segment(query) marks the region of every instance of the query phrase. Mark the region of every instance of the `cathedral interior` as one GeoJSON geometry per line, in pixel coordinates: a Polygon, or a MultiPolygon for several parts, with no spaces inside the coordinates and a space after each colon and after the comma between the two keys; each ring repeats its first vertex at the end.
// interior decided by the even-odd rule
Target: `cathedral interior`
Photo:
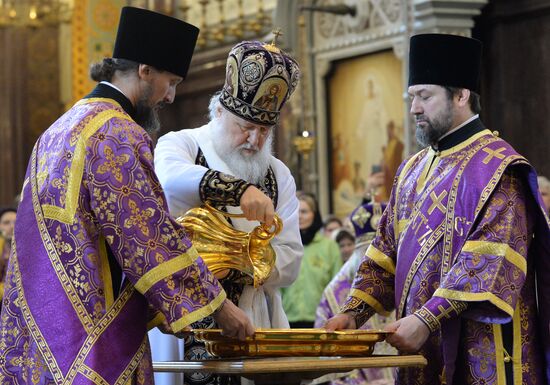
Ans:
{"type": "Polygon", "coordinates": [[[324,214],[333,213],[344,217],[360,201],[367,176],[384,166],[393,171],[405,157],[417,151],[407,92],[408,45],[410,36],[421,33],[448,33],[474,37],[484,42],[481,83],[482,120],[489,129],[497,132],[530,160],[540,175],[550,175],[546,146],[550,143],[550,127],[544,114],[550,103],[550,0],[162,0],[0,0],[0,160],[0,206],[12,205],[22,186],[27,161],[37,138],[65,111],[95,87],[89,77],[89,65],[111,55],[121,6],[131,5],[150,9],[180,18],[200,27],[201,31],[188,76],[178,87],[176,101],[161,111],[162,126],[158,136],[174,130],[197,127],[207,122],[209,99],[224,85],[227,54],[233,45],[242,40],[274,41],[297,59],[303,72],[296,94],[286,106],[275,134],[274,153],[291,169],[299,190],[317,193],[324,214]]]}

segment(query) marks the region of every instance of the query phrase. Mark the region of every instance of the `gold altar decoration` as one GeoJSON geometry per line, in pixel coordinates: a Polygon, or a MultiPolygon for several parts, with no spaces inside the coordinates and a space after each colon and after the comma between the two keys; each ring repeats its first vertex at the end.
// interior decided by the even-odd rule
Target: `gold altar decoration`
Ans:
{"type": "Polygon", "coordinates": [[[204,206],[191,209],[181,217],[177,218],[177,222],[181,223],[191,237],[194,246],[210,270],[218,278],[223,278],[228,274],[230,269],[238,270],[254,279],[254,288],[262,285],[270,275],[275,263],[275,253],[269,242],[280,232],[283,226],[281,219],[275,214],[273,229],[263,224],[256,227],[250,233],[236,229],[227,221],[226,217],[243,218],[245,214],[233,214],[220,211],[208,204],[204,206]]]}
{"type": "Polygon", "coordinates": [[[315,140],[309,131],[303,131],[300,136],[299,134],[293,138],[293,143],[300,155],[306,160],[309,158],[309,155],[313,149],[315,144],[315,140]]]}
{"type": "Polygon", "coordinates": [[[259,0],[247,1],[245,5],[243,0],[200,0],[196,1],[186,0],[179,0],[177,7],[181,13],[182,19],[197,23],[201,31],[197,43],[199,49],[207,47],[218,46],[225,43],[229,43],[246,39],[250,39],[261,36],[269,32],[272,27],[272,21],[270,16],[266,11],[266,0],[259,0]],[[198,20],[195,19],[198,13],[198,20]],[[195,10],[195,14],[191,13],[195,10]]]}
{"type": "Polygon", "coordinates": [[[245,341],[223,336],[220,329],[194,329],[193,332],[197,340],[205,343],[206,349],[212,356],[225,358],[242,357],[274,357],[307,356],[311,357],[324,356],[369,356],[373,353],[375,343],[385,340],[389,332],[378,330],[346,330],[329,332],[323,329],[257,329],[253,337],[247,337],[245,341]]]}
{"type": "Polygon", "coordinates": [[[0,0],[0,27],[38,27],[48,25],[56,25],[60,23],[67,23],[71,21],[72,0],[0,0]]]}

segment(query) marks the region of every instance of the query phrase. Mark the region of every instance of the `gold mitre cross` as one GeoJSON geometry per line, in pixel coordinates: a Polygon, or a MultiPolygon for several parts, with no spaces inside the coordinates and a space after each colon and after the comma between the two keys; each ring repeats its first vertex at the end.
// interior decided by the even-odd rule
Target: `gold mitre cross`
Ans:
{"type": "Polygon", "coordinates": [[[264,47],[271,52],[280,53],[280,49],[276,46],[277,40],[280,36],[283,36],[283,33],[280,28],[278,28],[272,31],[273,37],[272,42],[269,44],[265,44],[264,47]]]}

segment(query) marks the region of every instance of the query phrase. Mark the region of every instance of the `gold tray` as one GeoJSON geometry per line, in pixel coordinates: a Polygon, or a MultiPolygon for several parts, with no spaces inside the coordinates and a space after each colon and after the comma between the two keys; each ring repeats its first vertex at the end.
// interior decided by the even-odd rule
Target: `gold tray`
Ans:
{"type": "Polygon", "coordinates": [[[243,341],[233,338],[222,336],[220,329],[194,329],[193,332],[197,340],[205,343],[206,349],[212,356],[225,358],[238,357],[278,357],[301,356],[370,356],[373,352],[375,343],[384,340],[389,333],[381,330],[348,330],[329,332],[323,329],[256,329],[255,335],[243,341]]]}

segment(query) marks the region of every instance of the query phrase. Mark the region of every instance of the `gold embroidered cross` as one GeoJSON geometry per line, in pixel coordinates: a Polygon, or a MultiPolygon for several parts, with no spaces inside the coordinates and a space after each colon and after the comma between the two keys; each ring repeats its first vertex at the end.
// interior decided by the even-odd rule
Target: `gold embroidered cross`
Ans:
{"type": "Polygon", "coordinates": [[[443,213],[445,213],[445,207],[442,203],[443,199],[447,196],[448,192],[444,189],[438,197],[434,190],[431,192],[430,197],[432,199],[432,203],[429,209],[428,210],[428,214],[431,215],[433,211],[437,208],[438,209],[443,213]]]}
{"type": "Polygon", "coordinates": [[[436,318],[441,319],[441,317],[446,317],[444,318],[450,319],[453,314],[453,310],[452,308],[446,309],[441,305],[438,305],[438,309],[440,312],[439,316],[436,318]]]}
{"type": "Polygon", "coordinates": [[[359,225],[362,229],[370,218],[372,216],[371,215],[365,208],[361,206],[354,214],[352,217],[352,221],[359,225]]]}
{"type": "Polygon", "coordinates": [[[500,153],[505,150],[505,147],[502,147],[496,150],[492,150],[488,148],[483,148],[483,152],[484,151],[488,154],[483,160],[483,164],[487,164],[491,161],[493,157],[495,157],[499,159],[504,159],[505,157],[506,156],[500,153]]]}

